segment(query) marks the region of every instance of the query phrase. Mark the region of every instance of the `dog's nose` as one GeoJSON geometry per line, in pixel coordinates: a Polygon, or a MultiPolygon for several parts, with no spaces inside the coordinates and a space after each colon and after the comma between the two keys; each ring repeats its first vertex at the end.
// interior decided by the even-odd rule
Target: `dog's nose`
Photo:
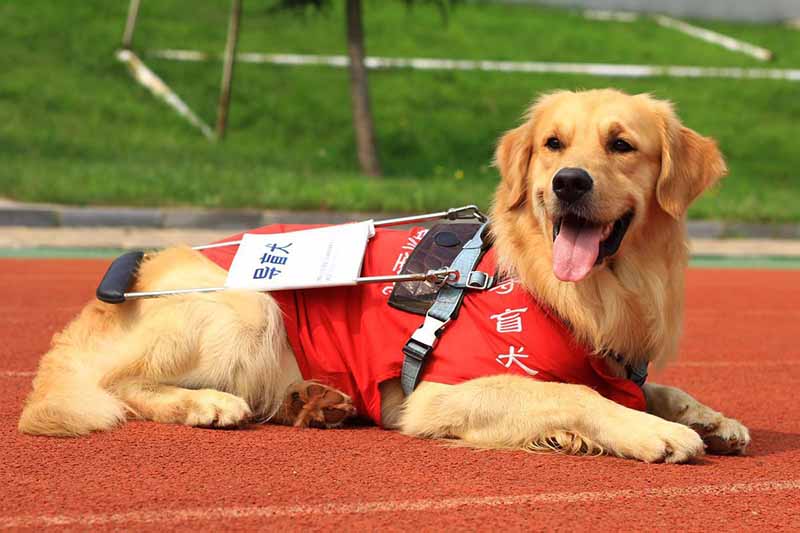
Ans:
{"type": "Polygon", "coordinates": [[[555,174],[552,185],[553,190],[558,198],[567,203],[572,203],[576,201],[593,188],[593,181],[591,177],[585,170],[578,168],[563,168],[555,174]]]}

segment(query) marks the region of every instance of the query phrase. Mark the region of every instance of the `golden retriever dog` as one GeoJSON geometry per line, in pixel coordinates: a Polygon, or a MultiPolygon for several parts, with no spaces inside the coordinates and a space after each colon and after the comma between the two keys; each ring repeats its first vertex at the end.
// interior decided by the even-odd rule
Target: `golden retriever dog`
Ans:
{"type": "MultiPolygon", "coordinates": [[[[498,264],[567,325],[571,334],[622,378],[627,364],[663,363],[676,356],[681,330],[685,270],[688,256],[684,216],[689,204],[724,175],[727,169],[714,141],[683,126],[669,104],[646,95],[628,95],[612,89],[545,94],[529,109],[523,124],[502,136],[495,153],[501,177],[490,214],[498,264]]],[[[130,301],[116,306],[93,300],[53,341],[51,350],[43,357],[18,425],[21,432],[37,435],[74,436],[111,429],[130,417],[195,426],[236,426],[252,420],[305,425],[337,426],[348,415],[348,398],[320,384],[304,382],[287,337],[279,307],[268,293],[233,291],[130,301]]],[[[742,453],[750,441],[747,428],[677,389],[650,383],[643,386],[647,412],[626,408],[584,385],[541,381],[525,376],[502,374],[473,379],[453,385],[424,381],[406,398],[396,377],[380,383],[382,425],[416,437],[453,439],[474,447],[561,451],[576,454],[602,453],[650,462],[685,462],[709,453],[742,453]]],[[[150,255],[140,268],[134,291],[223,285],[226,272],[199,253],[180,246],[150,255]]],[[[399,353],[402,346],[385,347],[399,353]]]]}

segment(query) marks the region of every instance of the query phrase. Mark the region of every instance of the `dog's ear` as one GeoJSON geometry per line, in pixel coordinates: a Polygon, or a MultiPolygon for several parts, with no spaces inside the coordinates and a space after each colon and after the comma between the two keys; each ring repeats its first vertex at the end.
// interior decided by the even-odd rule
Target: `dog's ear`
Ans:
{"type": "Polygon", "coordinates": [[[685,213],[690,204],[704,191],[718,182],[727,172],[726,164],[714,140],[703,136],[682,125],[673,112],[671,106],[665,104],[661,109],[662,127],[662,148],[661,171],[656,187],[656,197],[661,208],[676,219],[680,219],[685,213]]]}
{"type": "Polygon", "coordinates": [[[504,133],[498,144],[495,154],[495,166],[499,169],[502,179],[498,196],[502,195],[508,210],[515,209],[525,204],[528,193],[528,187],[527,183],[529,166],[533,148],[529,134],[529,128],[527,124],[504,133]]]}

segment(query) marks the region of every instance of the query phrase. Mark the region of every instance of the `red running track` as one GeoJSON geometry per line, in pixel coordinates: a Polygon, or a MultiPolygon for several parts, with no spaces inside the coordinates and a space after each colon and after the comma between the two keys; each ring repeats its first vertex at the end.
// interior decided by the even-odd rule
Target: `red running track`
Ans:
{"type": "Polygon", "coordinates": [[[108,262],[83,260],[0,260],[0,529],[39,529],[49,526],[126,530],[275,529],[499,530],[503,529],[566,530],[680,529],[685,530],[800,530],[800,404],[797,391],[800,374],[800,349],[796,340],[800,322],[800,271],[691,270],[689,274],[686,334],[679,362],[654,376],[659,382],[677,385],[749,426],[753,440],[747,457],[708,457],[694,465],[650,465],[612,458],[582,458],[512,452],[479,452],[406,437],[374,428],[342,430],[299,430],[268,425],[221,432],[133,421],[117,431],[78,439],[33,438],[16,433],[16,422],[36,364],[52,334],[66,323],[90,297],[108,262]]]}

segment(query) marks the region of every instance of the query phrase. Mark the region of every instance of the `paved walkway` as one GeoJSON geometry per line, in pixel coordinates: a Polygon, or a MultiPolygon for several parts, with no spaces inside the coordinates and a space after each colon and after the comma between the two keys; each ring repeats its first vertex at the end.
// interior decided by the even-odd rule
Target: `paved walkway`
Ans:
{"type": "MultiPolygon", "coordinates": [[[[210,229],[231,232],[276,223],[339,223],[373,218],[377,220],[409,214],[407,213],[344,212],[232,209],[168,208],[149,208],[106,206],[79,207],[53,204],[38,204],[22,203],[0,198],[0,227],[14,226],[52,228],[64,227],[77,228],[95,228],[106,227],[127,228],[190,229],[210,229]]],[[[800,223],[771,224],[712,221],[689,221],[689,233],[692,238],[713,239],[743,238],[766,239],[800,239],[800,223]]]]}
{"type": "MultiPolygon", "coordinates": [[[[81,207],[53,204],[40,204],[22,203],[0,198],[0,226],[16,226],[54,228],[59,227],[95,228],[99,227],[181,229],[201,228],[234,231],[276,223],[330,224],[358,220],[389,218],[396,215],[389,213],[305,211],[241,209],[209,209],[181,207],[154,208],[108,206],[95,206],[81,207]]],[[[800,238],[800,226],[796,235],[800,238]]]]}
{"type": "MultiPolygon", "coordinates": [[[[113,255],[114,251],[122,249],[144,249],[161,248],[176,244],[198,245],[217,240],[238,230],[205,229],[191,228],[177,229],[93,227],[59,227],[47,228],[25,227],[2,227],[0,231],[0,255],[43,255],[23,252],[32,249],[43,249],[45,256],[74,255],[70,253],[59,253],[58,250],[84,250],[80,255],[113,255]]],[[[694,238],[690,241],[693,255],[700,256],[747,258],[770,257],[800,260],[800,240],[778,239],[718,239],[694,238]]]]}
{"type": "MultiPolygon", "coordinates": [[[[115,250],[161,248],[176,244],[204,244],[244,229],[275,223],[339,223],[356,220],[391,218],[400,214],[352,212],[229,210],[213,210],[189,208],[139,208],[95,206],[79,207],[48,204],[24,204],[0,198],[0,255],[25,255],[18,252],[24,249],[49,249],[52,255],[59,255],[58,250],[86,250],[97,250],[99,255],[109,255],[115,250]]],[[[800,258],[800,224],[755,224],[713,221],[694,221],[689,223],[692,253],[697,256],[752,258],[757,257],[800,258]]]]}

